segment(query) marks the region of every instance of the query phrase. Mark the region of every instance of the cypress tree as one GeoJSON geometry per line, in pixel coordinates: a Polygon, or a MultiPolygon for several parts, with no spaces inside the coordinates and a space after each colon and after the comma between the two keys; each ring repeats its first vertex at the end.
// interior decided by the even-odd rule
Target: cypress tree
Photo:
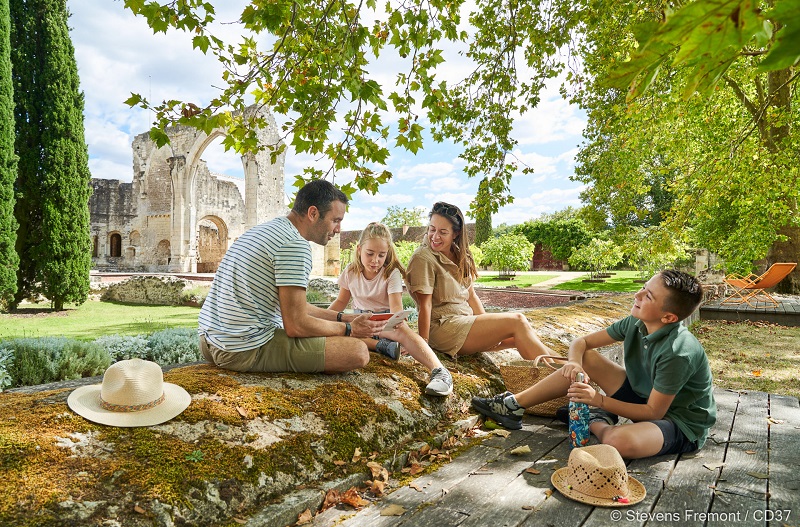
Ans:
{"type": "Polygon", "coordinates": [[[0,308],[5,309],[12,304],[16,288],[16,272],[19,262],[15,247],[17,224],[14,217],[14,183],[17,175],[16,158],[14,151],[14,111],[10,35],[10,8],[8,0],[0,0],[0,308]]]}
{"type": "Polygon", "coordinates": [[[83,95],[80,91],[77,66],[67,24],[68,14],[65,0],[11,0],[13,61],[16,99],[17,152],[19,156],[16,217],[20,224],[17,242],[20,265],[18,273],[16,303],[28,296],[40,293],[50,300],[54,309],[61,310],[66,302],[81,303],[88,297],[91,256],[88,203],[90,192],[90,173],[88,167],[88,152],[84,137],[83,95]]]}
{"type": "Polygon", "coordinates": [[[479,246],[492,237],[492,221],[491,214],[480,214],[476,216],[476,230],[474,243],[479,246]]]}

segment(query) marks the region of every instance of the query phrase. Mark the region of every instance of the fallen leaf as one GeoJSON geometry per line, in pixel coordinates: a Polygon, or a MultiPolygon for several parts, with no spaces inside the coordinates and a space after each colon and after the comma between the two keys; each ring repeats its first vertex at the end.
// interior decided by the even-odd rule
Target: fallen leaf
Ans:
{"type": "Polygon", "coordinates": [[[499,436],[506,438],[510,436],[510,431],[509,431],[505,429],[496,429],[492,431],[493,436],[494,435],[499,436]]]}
{"type": "Polygon", "coordinates": [[[413,489],[419,491],[417,492],[422,492],[423,490],[423,488],[419,486],[416,482],[413,482],[408,484],[408,486],[413,489]]]}
{"type": "Polygon", "coordinates": [[[389,478],[389,474],[387,469],[380,464],[372,461],[367,463],[367,467],[371,470],[373,480],[378,480],[386,482],[389,478]]]}
{"type": "Polygon", "coordinates": [[[334,465],[338,466],[342,466],[346,465],[346,462],[341,460],[337,460],[333,461],[334,465]]]}
{"type": "Polygon", "coordinates": [[[522,509],[525,510],[534,510],[535,508],[535,506],[527,505],[526,506],[522,506],[522,509]]]}
{"type": "Polygon", "coordinates": [[[359,447],[356,447],[354,453],[352,460],[353,464],[354,463],[358,462],[361,458],[361,451],[359,447]]]}
{"type": "Polygon", "coordinates": [[[786,421],[783,420],[780,420],[770,417],[767,419],[769,423],[774,424],[782,424],[786,421]]]}
{"type": "Polygon", "coordinates": [[[747,472],[747,474],[755,478],[760,479],[769,479],[769,475],[765,473],[755,472],[747,472]]]}
{"type": "Polygon", "coordinates": [[[371,482],[370,491],[376,496],[381,496],[383,495],[386,483],[387,482],[375,480],[371,482]]]}
{"type": "Polygon", "coordinates": [[[415,475],[423,471],[425,469],[420,464],[416,464],[416,463],[411,465],[409,472],[411,475],[415,475]]]}
{"type": "Polygon", "coordinates": [[[399,516],[403,515],[407,510],[400,505],[392,504],[381,510],[380,515],[383,516],[399,516]]]}
{"type": "Polygon", "coordinates": [[[531,467],[531,468],[526,469],[525,472],[536,475],[541,474],[541,471],[538,470],[531,467]]]}
{"type": "Polygon", "coordinates": [[[553,494],[553,490],[549,489],[548,489],[544,491],[544,494],[548,497],[549,497],[553,494]]]}
{"type": "Polygon", "coordinates": [[[756,377],[760,377],[762,374],[762,370],[753,370],[751,373],[752,375],[756,377]]]}
{"type": "Polygon", "coordinates": [[[299,515],[297,520],[296,525],[302,525],[310,523],[313,519],[313,515],[309,509],[307,509],[299,515]]]}
{"type": "Polygon", "coordinates": [[[484,426],[486,429],[493,430],[498,430],[503,428],[495,422],[491,420],[487,420],[484,422],[484,426]]]}
{"type": "Polygon", "coordinates": [[[324,511],[338,504],[341,500],[339,492],[335,489],[330,489],[326,494],[323,502],[319,509],[320,512],[324,511]]]}
{"type": "Polygon", "coordinates": [[[140,514],[145,514],[147,513],[146,510],[139,506],[140,505],[135,505],[134,507],[134,511],[140,514]]]}
{"type": "Polygon", "coordinates": [[[423,457],[427,455],[431,450],[431,449],[430,445],[426,444],[422,447],[418,451],[421,457],[423,457]]]}
{"type": "Polygon", "coordinates": [[[447,439],[442,443],[442,448],[446,450],[450,450],[455,448],[461,444],[457,438],[455,437],[451,437],[447,439]]]}
{"type": "Polygon", "coordinates": [[[248,417],[247,411],[243,408],[239,406],[237,406],[236,409],[239,414],[242,418],[247,419],[248,417]]]}
{"type": "Polygon", "coordinates": [[[709,470],[713,471],[725,466],[725,463],[719,462],[717,463],[709,463],[703,464],[703,467],[709,470]]]}
{"type": "Polygon", "coordinates": [[[348,505],[356,509],[359,509],[369,504],[368,500],[365,500],[360,496],[355,488],[351,487],[341,495],[340,503],[348,505]]]}
{"type": "Polygon", "coordinates": [[[243,518],[233,517],[233,519],[236,523],[241,524],[246,524],[248,520],[243,518]]]}
{"type": "Polygon", "coordinates": [[[757,453],[757,452],[752,450],[748,450],[744,452],[749,455],[753,455],[757,453]]]}
{"type": "Polygon", "coordinates": [[[531,449],[528,445],[525,445],[512,449],[509,453],[513,455],[519,455],[531,453],[531,449]]]}

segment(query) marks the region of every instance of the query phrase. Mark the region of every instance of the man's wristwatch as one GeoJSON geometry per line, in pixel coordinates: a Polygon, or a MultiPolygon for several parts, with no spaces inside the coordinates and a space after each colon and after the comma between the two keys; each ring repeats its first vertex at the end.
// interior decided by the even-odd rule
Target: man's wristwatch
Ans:
{"type": "Polygon", "coordinates": [[[348,337],[349,336],[351,335],[351,325],[349,322],[345,322],[345,331],[344,336],[348,337]]]}
{"type": "Polygon", "coordinates": [[[338,311],[336,320],[339,322],[343,321],[342,320],[342,317],[344,313],[343,312],[339,312],[338,311]]]}

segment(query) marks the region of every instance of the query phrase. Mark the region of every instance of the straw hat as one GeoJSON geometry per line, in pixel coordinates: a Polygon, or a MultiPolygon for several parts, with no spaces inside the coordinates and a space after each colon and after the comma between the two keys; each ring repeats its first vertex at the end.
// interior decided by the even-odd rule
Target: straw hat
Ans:
{"type": "Polygon", "coordinates": [[[618,451],[613,446],[602,444],[572,449],[567,467],[556,470],[551,477],[551,482],[558,491],[568,498],[591,505],[609,507],[622,507],[638,503],[643,500],[646,494],[645,488],[638,480],[629,476],[624,462],[618,451]]]}
{"type": "Polygon", "coordinates": [[[172,419],[188,407],[192,398],[185,389],[174,384],[163,382],[163,374],[160,366],[156,363],[139,359],[120,361],[111,365],[104,374],[102,384],[79,387],[70,394],[67,401],[70,408],[78,414],[91,421],[102,424],[120,427],[135,427],[156,425],[172,419]]]}

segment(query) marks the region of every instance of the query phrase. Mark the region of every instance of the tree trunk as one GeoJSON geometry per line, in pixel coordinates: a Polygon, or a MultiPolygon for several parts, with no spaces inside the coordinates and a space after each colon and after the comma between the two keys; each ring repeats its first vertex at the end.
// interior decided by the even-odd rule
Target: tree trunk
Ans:
{"type": "MultiPolygon", "coordinates": [[[[775,242],[770,249],[767,256],[768,265],[779,262],[789,262],[800,263],[800,227],[784,227],[779,233],[789,238],[783,242],[775,242]]],[[[777,285],[776,292],[787,294],[800,294],[800,267],[798,267],[786,278],[777,285]]]]}

